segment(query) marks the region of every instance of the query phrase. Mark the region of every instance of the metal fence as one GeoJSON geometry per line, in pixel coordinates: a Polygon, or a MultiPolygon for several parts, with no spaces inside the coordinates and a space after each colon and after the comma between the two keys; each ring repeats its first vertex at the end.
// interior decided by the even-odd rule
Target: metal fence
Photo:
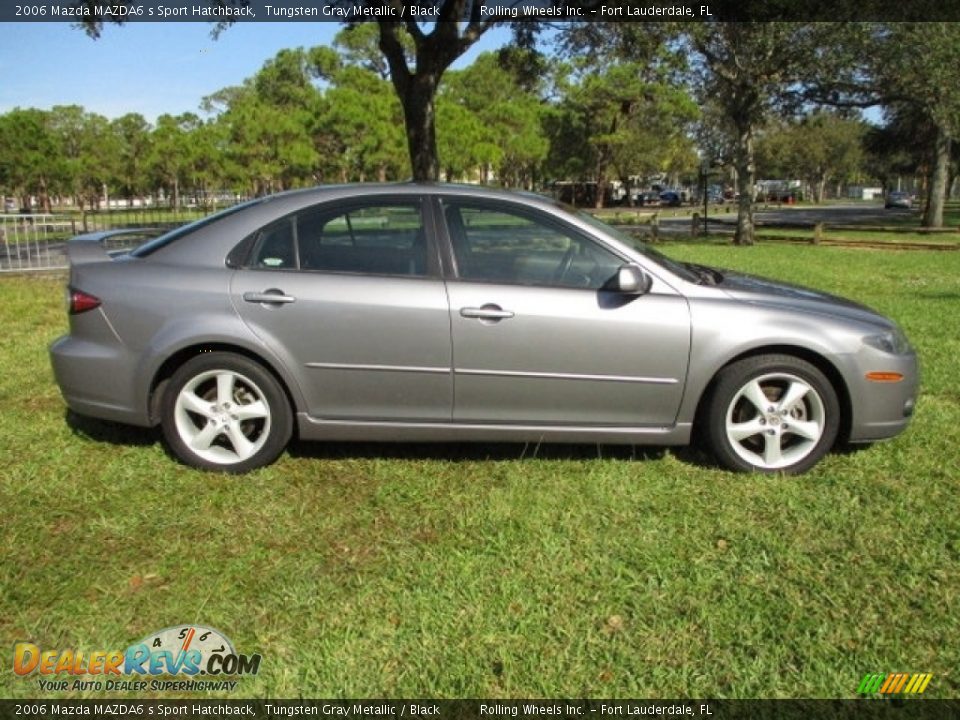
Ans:
{"type": "Polygon", "coordinates": [[[67,269],[66,241],[80,233],[119,228],[130,228],[132,232],[109,239],[109,249],[116,250],[129,249],[164,230],[176,227],[196,217],[192,216],[172,220],[167,216],[150,217],[147,213],[134,217],[128,213],[118,214],[103,213],[80,218],[71,215],[38,213],[34,214],[0,214],[0,272],[29,272],[67,269]]]}
{"type": "Polygon", "coordinates": [[[74,221],[68,216],[49,214],[0,215],[0,271],[32,271],[65,268],[67,264],[64,248],[65,240],[76,233],[74,221]]]}

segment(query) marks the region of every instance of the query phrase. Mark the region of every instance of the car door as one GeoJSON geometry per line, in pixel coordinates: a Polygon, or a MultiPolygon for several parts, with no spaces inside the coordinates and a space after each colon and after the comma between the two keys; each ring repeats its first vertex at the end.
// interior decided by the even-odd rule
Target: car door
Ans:
{"type": "Polygon", "coordinates": [[[420,199],[397,197],[350,203],[323,204],[289,215],[263,228],[248,239],[250,246],[242,268],[234,273],[231,290],[234,304],[247,325],[287,363],[299,379],[311,416],[328,419],[407,421],[450,421],[452,406],[452,384],[448,302],[433,240],[425,229],[420,199]]]}
{"type": "Polygon", "coordinates": [[[549,425],[667,426],[674,422],[681,399],[689,354],[690,322],[687,300],[659,280],[646,295],[628,296],[601,289],[626,261],[609,248],[541,210],[504,202],[479,202],[451,196],[441,199],[439,215],[444,222],[456,273],[448,283],[455,377],[454,421],[461,422],[549,425]]]}

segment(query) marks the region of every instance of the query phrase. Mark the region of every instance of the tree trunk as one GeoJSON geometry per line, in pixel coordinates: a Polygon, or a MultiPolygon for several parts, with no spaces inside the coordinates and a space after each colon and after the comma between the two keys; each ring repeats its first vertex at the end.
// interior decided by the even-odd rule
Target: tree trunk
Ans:
{"type": "Polygon", "coordinates": [[[595,189],[594,208],[599,209],[604,207],[604,204],[606,189],[608,182],[605,175],[598,175],[595,189]]]}
{"type": "Polygon", "coordinates": [[[632,184],[629,175],[621,175],[621,181],[625,189],[625,195],[626,205],[631,208],[635,206],[632,190],[632,184]]]}
{"type": "Polygon", "coordinates": [[[937,127],[934,159],[928,191],[928,197],[922,225],[928,228],[943,228],[943,217],[947,186],[950,156],[950,139],[946,132],[941,127],[937,127]]]}
{"type": "Polygon", "coordinates": [[[491,26],[488,22],[480,19],[480,12],[476,7],[467,12],[467,0],[446,0],[436,4],[439,11],[432,32],[426,34],[413,19],[402,21],[387,19],[378,20],[378,46],[386,59],[390,70],[390,78],[404,111],[405,127],[413,179],[419,182],[434,182],[438,180],[440,168],[435,129],[435,95],[443,73],[460,56],[491,26]],[[411,72],[407,59],[407,53],[398,33],[405,23],[407,35],[412,36],[415,48],[415,70],[411,72]],[[468,14],[471,18],[467,23],[461,22],[468,14]]]}
{"type": "Polygon", "coordinates": [[[51,212],[50,200],[48,192],[46,180],[41,178],[40,184],[39,203],[41,212],[47,213],[51,212]]]}
{"type": "Polygon", "coordinates": [[[434,78],[428,75],[418,75],[411,78],[401,99],[404,111],[406,134],[414,182],[436,182],[439,178],[439,166],[435,127],[435,109],[434,102],[438,78],[434,78]]]}
{"type": "Polygon", "coordinates": [[[755,178],[753,127],[748,123],[742,123],[738,131],[737,146],[735,152],[735,161],[737,173],[737,187],[739,192],[737,225],[733,242],[738,245],[754,245],[753,199],[755,178]]]}

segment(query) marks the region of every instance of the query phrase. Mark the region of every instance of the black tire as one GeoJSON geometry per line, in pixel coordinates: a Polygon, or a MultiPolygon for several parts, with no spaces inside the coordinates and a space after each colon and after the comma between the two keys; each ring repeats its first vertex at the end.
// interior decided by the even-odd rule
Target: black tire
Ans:
{"type": "Polygon", "coordinates": [[[285,448],[292,434],[293,416],[287,397],[273,375],[257,362],[243,356],[227,352],[213,352],[199,355],[184,363],[172,376],[161,401],[161,423],[164,437],[172,454],[185,464],[202,469],[232,473],[242,473],[272,463],[285,448]]]}
{"type": "Polygon", "coordinates": [[[720,371],[707,402],[702,421],[704,434],[708,447],[721,465],[733,471],[798,474],[808,471],[833,447],[840,425],[840,407],[836,391],[825,375],[811,363],[790,355],[772,354],[747,358],[729,365],[720,371]]]}

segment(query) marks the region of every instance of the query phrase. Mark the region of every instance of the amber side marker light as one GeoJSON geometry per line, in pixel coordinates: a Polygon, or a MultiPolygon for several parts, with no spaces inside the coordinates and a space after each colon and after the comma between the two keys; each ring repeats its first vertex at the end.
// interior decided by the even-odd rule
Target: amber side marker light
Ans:
{"type": "Polygon", "coordinates": [[[876,382],[900,382],[904,377],[901,373],[893,372],[868,372],[865,376],[868,380],[876,382]]]}

